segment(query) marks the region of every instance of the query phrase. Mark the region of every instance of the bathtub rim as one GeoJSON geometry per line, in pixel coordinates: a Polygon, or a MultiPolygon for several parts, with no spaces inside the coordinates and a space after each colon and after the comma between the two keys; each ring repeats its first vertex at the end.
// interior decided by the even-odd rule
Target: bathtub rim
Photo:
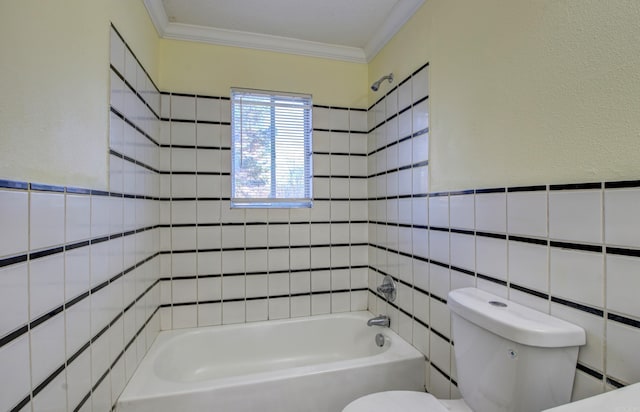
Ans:
{"type": "Polygon", "coordinates": [[[380,332],[385,334],[390,340],[391,344],[387,349],[375,355],[358,358],[295,367],[272,371],[268,371],[208,380],[189,382],[170,381],[157,376],[154,372],[155,359],[165,343],[174,337],[186,334],[193,334],[204,333],[212,329],[219,332],[241,328],[304,322],[336,318],[354,318],[362,321],[365,328],[367,320],[375,315],[368,311],[357,311],[293,318],[201,327],[197,327],[162,331],[158,335],[145,356],[137,367],[117,402],[132,402],[165,397],[178,396],[210,390],[254,385],[263,382],[270,382],[298,376],[327,373],[356,368],[363,368],[373,365],[382,365],[405,360],[418,359],[424,360],[425,356],[403,339],[389,327],[375,327],[380,332]],[[141,378],[136,379],[139,373],[144,373],[148,379],[140,383],[141,378]]]}

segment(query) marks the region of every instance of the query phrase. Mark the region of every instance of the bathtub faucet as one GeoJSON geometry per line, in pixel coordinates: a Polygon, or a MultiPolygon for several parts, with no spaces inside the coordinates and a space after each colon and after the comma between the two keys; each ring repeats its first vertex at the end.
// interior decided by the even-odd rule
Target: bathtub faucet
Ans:
{"type": "Polygon", "coordinates": [[[375,317],[368,320],[367,325],[370,326],[381,326],[390,327],[390,318],[386,315],[379,315],[375,317]]]}

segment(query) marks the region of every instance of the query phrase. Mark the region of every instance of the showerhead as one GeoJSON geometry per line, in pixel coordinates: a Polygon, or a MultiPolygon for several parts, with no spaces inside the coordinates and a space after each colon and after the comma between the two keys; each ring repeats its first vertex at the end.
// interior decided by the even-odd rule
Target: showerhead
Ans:
{"type": "Polygon", "coordinates": [[[388,80],[390,84],[392,81],[393,83],[393,73],[389,73],[389,74],[384,76],[375,82],[371,85],[371,90],[375,92],[379,90],[380,85],[384,80],[388,80]]]}

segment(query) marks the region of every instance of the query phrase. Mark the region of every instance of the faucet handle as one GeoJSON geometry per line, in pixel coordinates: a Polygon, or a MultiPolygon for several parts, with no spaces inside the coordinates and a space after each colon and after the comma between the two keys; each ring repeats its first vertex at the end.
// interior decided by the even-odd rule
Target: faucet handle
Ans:
{"type": "Polygon", "coordinates": [[[395,283],[390,275],[386,275],[381,285],[377,287],[378,293],[384,295],[387,300],[391,302],[395,301],[396,297],[396,292],[397,288],[395,283]]]}

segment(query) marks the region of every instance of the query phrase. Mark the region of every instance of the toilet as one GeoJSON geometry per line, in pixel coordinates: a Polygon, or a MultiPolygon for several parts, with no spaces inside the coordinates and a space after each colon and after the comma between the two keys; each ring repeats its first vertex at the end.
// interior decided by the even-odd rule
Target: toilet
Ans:
{"type": "Polygon", "coordinates": [[[455,400],[440,400],[428,393],[409,391],[394,391],[374,393],[355,400],[344,408],[342,412],[386,412],[390,411],[413,412],[537,412],[570,402],[579,346],[586,344],[585,331],[578,326],[475,288],[464,288],[451,291],[448,295],[447,304],[452,314],[452,330],[457,371],[457,380],[463,399],[455,400]]]}

